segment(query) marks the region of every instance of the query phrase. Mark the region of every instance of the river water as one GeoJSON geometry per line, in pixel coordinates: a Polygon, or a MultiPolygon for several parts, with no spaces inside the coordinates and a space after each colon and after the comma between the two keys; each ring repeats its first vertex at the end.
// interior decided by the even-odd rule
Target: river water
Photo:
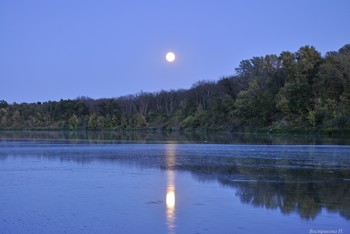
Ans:
{"type": "Polygon", "coordinates": [[[131,135],[106,133],[0,132],[0,233],[322,233],[350,233],[350,147],[346,139],[314,139],[299,137],[286,137],[208,134],[194,136],[147,134],[134,133],[131,135]]]}

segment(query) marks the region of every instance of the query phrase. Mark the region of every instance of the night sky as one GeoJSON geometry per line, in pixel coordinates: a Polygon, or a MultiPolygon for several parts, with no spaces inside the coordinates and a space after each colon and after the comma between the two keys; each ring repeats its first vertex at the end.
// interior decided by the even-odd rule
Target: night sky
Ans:
{"type": "Polygon", "coordinates": [[[295,0],[291,1],[231,0],[209,1],[190,0],[134,1],[102,0],[98,1],[80,0],[0,0],[0,99],[12,103],[31,102],[66,99],[74,99],[80,96],[87,96],[93,98],[110,98],[130,94],[135,94],[141,91],[150,92],[182,88],[187,89],[198,80],[217,80],[225,76],[233,75],[241,60],[268,54],[279,54],[283,51],[295,52],[303,45],[313,45],[323,56],[326,52],[336,50],[350,42],[350,0],[295,0]],[[172,63],[167,62],[164,57],[169,50],[176,54],[176,60],[172,63]]]}

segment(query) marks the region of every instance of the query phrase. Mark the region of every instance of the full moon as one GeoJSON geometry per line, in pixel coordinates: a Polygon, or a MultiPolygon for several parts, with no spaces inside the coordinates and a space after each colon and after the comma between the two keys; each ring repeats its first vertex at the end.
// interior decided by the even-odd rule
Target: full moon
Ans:
{"type": "Polygon", "coordinates": [[[166,55],[166,60],[169,62],[173,62],[175,59],[175,54],[172,52],[168,52],[166,55]]]}

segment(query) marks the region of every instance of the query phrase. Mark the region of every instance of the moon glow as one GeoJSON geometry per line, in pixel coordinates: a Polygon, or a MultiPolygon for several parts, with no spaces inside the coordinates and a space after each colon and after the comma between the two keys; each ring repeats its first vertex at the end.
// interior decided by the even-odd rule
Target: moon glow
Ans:
{"type": "Polygon", "coordinates": [[[175,54],[172,52],[168,52],[166,55],[166,60],[171,63],[172,62],[175,60],[175,54]]]}
{"type": "Polygon", "coordinates": [[[173,209],[174,209],[175,205],[175,192],[171,190],[167,192],[166,197],[166,204],[168,208],[173,209]]]}

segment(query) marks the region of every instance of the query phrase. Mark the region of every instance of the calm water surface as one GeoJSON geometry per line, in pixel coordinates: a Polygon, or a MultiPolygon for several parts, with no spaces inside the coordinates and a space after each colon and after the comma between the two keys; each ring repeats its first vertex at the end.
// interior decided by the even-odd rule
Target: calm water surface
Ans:
{"type": "Polygon", "coordinates": [[[299,137],[292,140],[241,136],[218,136],[193,138],[176,136],[110,137],[89,137],[81,135],[24,132],[20,133],[4,132],[0,134],[0,233],[316,233],[321,230],[336,233],[350,233],[350,147],[343,140],[338,144],[330,139],[304,139],[305,144],[301,144],[299,137]]]}

